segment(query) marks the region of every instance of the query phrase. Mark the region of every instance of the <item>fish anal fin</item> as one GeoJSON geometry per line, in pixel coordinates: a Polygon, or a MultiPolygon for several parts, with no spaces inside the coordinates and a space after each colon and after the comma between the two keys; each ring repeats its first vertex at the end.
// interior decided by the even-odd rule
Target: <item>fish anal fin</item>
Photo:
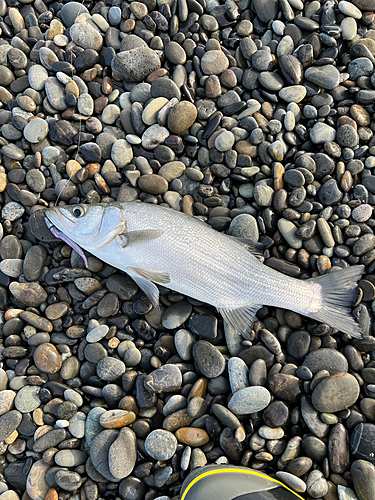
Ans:
{"type": "Polygon", "coordinates": [[[119,234],[120,241],[123,248],[130,246],[132,246],[143,243],[159,238],[163,234],[163,230],[154,230],[151,229],[147,230],[143,230],[135,231],[123,232],[119,234]]]}
{"type": "Polygon", "coordinates": [[[263,251],[264,253],[265,248],[262,244],[246,238],[238,237],[234,236],[230,236],[233,240],[240,244],[247,250],[251,253],[259,260],[262,262],[264,261],[264,256],[263,251]]]}
{"type": "Polygon", "coordinates": [[[162,272],[150,270],[134,267],[128,267],[129,270],[142,278],[158,283],[163,284],[168,284],[170,281],[170,275],[166,272],[162,272]]]}
{"type": "Polygon", "coordinates": [[[136,274],[130,271],[128,274],[136,283],[149,299],[153,306],[158,310],[160,309],[159,304],[159,291],[156,285],[147,279],[136,274]]]}
{"type": "Polygon", "coordinates": [[[256,313],[262,306],[258,304],[249,304],[245,306],[237,308],[218,308],[218,310],[226,322],[239,334],[246,332],[250,329],[253,322],[256,313]]]}

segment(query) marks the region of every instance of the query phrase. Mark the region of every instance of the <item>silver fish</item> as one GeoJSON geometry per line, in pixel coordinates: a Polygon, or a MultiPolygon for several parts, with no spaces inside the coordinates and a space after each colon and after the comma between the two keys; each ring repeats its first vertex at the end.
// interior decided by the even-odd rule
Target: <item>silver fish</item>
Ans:
{"type": "Polygon", "coordinates": [[[299,280],[285,275],[264,265],[249,251],[249,247],[231,237],[216,231],[201,220],[165,207],[136,202],[120,203],[115,202],[108,204],[77,205],[46,209],[46,222],[56,236],[60,237],[81,253],[80,247],[107,263],[126,272],[149,298],[155,308],[159,308],[159,291],[155,283],[214,306],[221,314],[226,322],[238,333],[248,331],[256,313],[262,304],[291,310],[329,325],[359,339],[361,330],[351,314],[351,307],[356,297],[356,284],[363,271],[363,266],[354,266],[311,279],[299,280]]]}

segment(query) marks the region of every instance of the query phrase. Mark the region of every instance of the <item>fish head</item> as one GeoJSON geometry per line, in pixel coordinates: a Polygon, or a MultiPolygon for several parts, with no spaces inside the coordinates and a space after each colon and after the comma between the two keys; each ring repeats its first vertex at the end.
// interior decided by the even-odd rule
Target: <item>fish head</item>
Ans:
{"type": "Polygon", "coordinates": [[[46,224],[53,233],[59,233],[58,236],[69,244],[69,240],[74,242],[86,249],[95,248],[104,244],[108,244],[120,234],[126,231],[126,221],[121,206],[117,203],[112,203],[108,204],[82,204],[59,207],[54,207],[46,210],[45,215],[46,224]]]}

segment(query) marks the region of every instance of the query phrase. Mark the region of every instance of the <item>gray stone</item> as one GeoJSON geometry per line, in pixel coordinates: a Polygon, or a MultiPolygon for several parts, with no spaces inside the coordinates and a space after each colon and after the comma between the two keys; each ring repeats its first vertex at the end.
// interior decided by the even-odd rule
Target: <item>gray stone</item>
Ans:
{"type": "Polygon", "coordinates": [[[213,378],[217,377],[222,374],[225,368],[225,358],[216,347],[209,342],[201,340],[194,344],[193,351],[193,355],[198,368],[202,375],[208,378],[213,378]]]}
{"type": "Polygon", "coordinates": [[[338,86],[340,82],[340,74],[336,67],[328,64],[328,65],[309,67],[305,72],[305,78],[315,84],[325,89],[331,90],[338,86]]]}
{"type": "Polygon", "coordinates": [[[112,60],[111,65],[113,73],[120,79],[124,80],[127,82],[135,82],[137,83],[143,81],[150,73],[159,68],[161,64],[158,56],[155,51],[154,51],[148,47],[139,47],[118,53],[112,60]]]}
{"type": "Polygon", "coordinates": [[[136,434],[130,429],[125,427],[120,430],[117,438],[110,447],[109,450],[108,461],[111,474],[118,480],[120,480],[128,476],[133,471],[137,457],[137,449],[136,434]]]}
{"type": "Polygon", "coordinates": [[[248,379],[249,371],[247,366],[245,362],[240,358],[236,357],[231,357],[228,363],[228,368],[229,380],[231,388],[233,394],[242,389],[248,387],[248,379]]]}
{"type": "Polygon", "coordinates": [[[158,429],[151,432],[147,437],[145,441],[145,447],[146,451],[153,459],[162,461],[169,460],[174,454],[177,448],[177,439],[172,432],[160,429],[158,429]]]}
{"type": "Polygon", "coordinates": [[[343,410],[353,405],[357,400],[360,392],[359,385],[356,379],[353,375],[346,373],[338,373],[322,380],[313,391],[311,401],[316,410],[321,412],[332,413],[343,410]]]}
{"type": "Polygon", "coordinates": [[[258,412],[262,410],[267,407],[271,400],[271,396],[269,392],[266,388],[257,386],[253,386],[242,389],[238,391],[233,395],[228,404],[228,408],[237,415],[244,415],[253,413],[258,412]]]}
{"type": "Polygon", "coordinates": [[[174,329],[180,327],[189,317],[192,311],[192,306],[189,302],[185,301],[181,301],[168,307],[163,313],[162,318],[162,325],[167,329],[174,329]]]}
{"type": "Polygon", "coordinates": [[[336,137],[336,130],[328,125],[321,122],[317,122],[310,131],[310,135],[311,141],[315,144],[323,144],[326,142],[334,142],[336,137]]]}
{"type": "Polygon", "coordinates": [[[182,381],[182,375],[180,369],[176,366],[172,364],[167,364],[150,373],[144,380],[144,384],[146,389],[151,392],[157,393],[166,392],[173,392],[177,390],[181,387],[182,381]]]}
{"type": "Polygon", "coordinates": [[[70,27],[74,24],[76,18],[80,15],[85,13],[89,14],[88,10],[83,4],[78,2],[71,1],[68,3],[63,5],[60,12],[61,14],[61,18],[65,26],[70,27]]]}

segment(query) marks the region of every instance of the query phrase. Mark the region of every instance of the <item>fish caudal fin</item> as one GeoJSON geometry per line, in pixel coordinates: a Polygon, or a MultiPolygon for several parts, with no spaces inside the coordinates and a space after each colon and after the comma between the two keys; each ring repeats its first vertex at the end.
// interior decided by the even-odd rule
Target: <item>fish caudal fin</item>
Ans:
{"type": "Polygon", "coordinates": [[[324,323],[356,338],[361,338],[361,333],[360,328],[354,319],[351,310],[357,296],[357,283],[363,272],[364,266],[358,265],[350,267],[321,276],[309,279],[309,283],[315,283],[321,285],[322,305],[318,311],[308,314],[307,316],[324,323]]]}

